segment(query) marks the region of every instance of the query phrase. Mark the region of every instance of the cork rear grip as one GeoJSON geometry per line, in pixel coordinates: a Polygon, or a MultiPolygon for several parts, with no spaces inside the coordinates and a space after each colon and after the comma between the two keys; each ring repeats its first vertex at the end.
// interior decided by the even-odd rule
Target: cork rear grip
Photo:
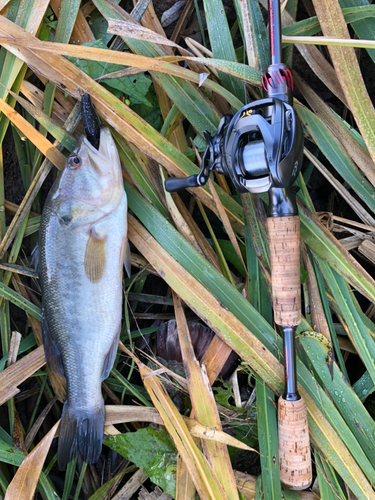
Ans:
{"type": "Polygon", "coordinates": [[[297,326],[301,320],[300,262],[300,228],[298,216],[284,216],[280,217],[269,217],[267,220],[267,228],[271,263],[273,306],[275,319],[275,323],[281,326],[297,326]]]}
{"type": "Polygon", "coordinates": [[[308,426],[306,405],[303,399],[296,401],[287,401],[280,396],[278,404],[278,415],[279,465],[280,479],[283,485],[294,490],[302,490],[308,488],[312,481],[312,471],[310,446],[308,426]]]}

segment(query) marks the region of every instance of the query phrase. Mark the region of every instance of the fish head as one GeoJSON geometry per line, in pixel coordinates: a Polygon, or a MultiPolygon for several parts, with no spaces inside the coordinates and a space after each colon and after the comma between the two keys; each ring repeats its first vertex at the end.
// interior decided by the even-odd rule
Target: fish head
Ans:
{"type": "Polygon", "coordinates": [[[102,128],[100,134],[100,145],[99,150],[95,148],[83,134],[72,153],[68,159],[59,184],[59,189],[61,194],[67,194],[73,198],[92,205],[104,208],[109,204],[116,203],[116,196],[120,196],[123,188],[120,160],[114,140],[108,128],[102,128]]]}
{"type": "Polygon", "coordinates": [[[69,224],[74,221],[79,224],[88,223],[94,220],[112,212],[120,203],[124,194],[124,190],[119,155],[113,138],[108,128],[103,127],[100,132],[100,144],[99,149],[95,148],[83,134],[67,160],[65,168],[60,175],[57,185],[52,194],[51,201],[62,222],[69,224]]]}

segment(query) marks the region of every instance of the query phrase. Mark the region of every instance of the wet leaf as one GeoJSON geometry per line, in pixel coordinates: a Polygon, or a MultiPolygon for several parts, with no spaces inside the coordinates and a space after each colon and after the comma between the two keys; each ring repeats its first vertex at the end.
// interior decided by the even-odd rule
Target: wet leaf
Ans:
{"type": "Polygon", "coordinates": [[[296,337],[312,338],[319,342],[324,348],[327,353],[326,362],[328,368],[331,375],[333,381],[333,368],[334,356],[332,344],[323,334],[317,332],[311,331],[304,331],[296,335],[296,337]]]}
{"type": "Polygon", "coordinates": [[[144,471],[154,483],[158,485],[167,493],[175,496],[175,482],[177,451],[168,433],[164,428],[156,429],[152,427],[148,427],[145,429],[140,429],[135,432],[117,435],[118,436],[109,436],[104,442],[106,445],[144,470],[144,471]]]}
{"type": "MultiPolygon", "coordinates": [[[[153,107],[146,97],[147,93],[151,84],[151,79],[140,73],[141,74],[130,76],[125,76],[121,78],[109,79],[101,80],[101,83],[105,83],[108,87],[119,91],[127,95],[134,104],[139,104],[141,103],[149,107],[153,107]]],[[[67,58],[76,65],[80,69],[89,76],[94,79],[98,79],[104,75],[121,70],[123,67],[119,65],[108,62],[80,59],[72,57],[67,58]]],[[[96,40],[96,41],[83,44],[83,46],[103,49],[107,49],[107,46],[100,40],[96,40]]],[[[108,52],[108,60],[110,60],[110,52],[108,52]]]]}

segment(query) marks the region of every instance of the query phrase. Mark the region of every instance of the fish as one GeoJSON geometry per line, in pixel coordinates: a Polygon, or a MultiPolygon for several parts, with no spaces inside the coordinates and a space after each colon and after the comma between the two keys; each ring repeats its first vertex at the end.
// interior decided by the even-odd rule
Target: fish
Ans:
{"type": "Polygon", "coordinates": [[[42,312],[41,317],[44,347],[48,366],[51,371],[65,377],[67,382],[67,394],[62,413],[58,445],[58,465],[61,471],[79,453],[85,462],[91,464],[97,462],[101,454],[104,429],[105,413],[101,384],[108,376],[115,360],[122,322],[122,283],[124,266],[130,277],[130,252],[127,234],[127,198],[124,188],[118,151],[110,131],[107,127],[100,127],[100,136],[93,145],[85,135],[81,137],[66,162],[65,167],[50,190],[43,209],[40,228],[38,268],[42,293],[42,312]]]}

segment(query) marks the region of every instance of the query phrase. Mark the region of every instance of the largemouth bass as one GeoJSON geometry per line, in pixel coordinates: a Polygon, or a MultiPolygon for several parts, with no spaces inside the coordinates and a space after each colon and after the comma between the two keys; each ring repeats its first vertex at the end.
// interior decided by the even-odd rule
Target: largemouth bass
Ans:
{"type": "Polygon", "coordinates": [[[47,361],[50,370],[65,376],[67,381],[67,398],[63,407],[58,446],[58,464],[61,470],[79,452],[86,463],[96,463],[101,453],[105,413],[100,383],[108,377],[116,355],[121,325],[122,311],[122,281],[124,261],[129,274],[130,268],[129,249],[127,237],[127,198],[124,190],[119,157],[114,141],[108,128],[100,128],[99,150],[95,148],[86,137],[82,136],[49,194],[44,207],[40,229],[39,254],[39,271],[42,290],[42,321],[43,337],[47,361]]]}

